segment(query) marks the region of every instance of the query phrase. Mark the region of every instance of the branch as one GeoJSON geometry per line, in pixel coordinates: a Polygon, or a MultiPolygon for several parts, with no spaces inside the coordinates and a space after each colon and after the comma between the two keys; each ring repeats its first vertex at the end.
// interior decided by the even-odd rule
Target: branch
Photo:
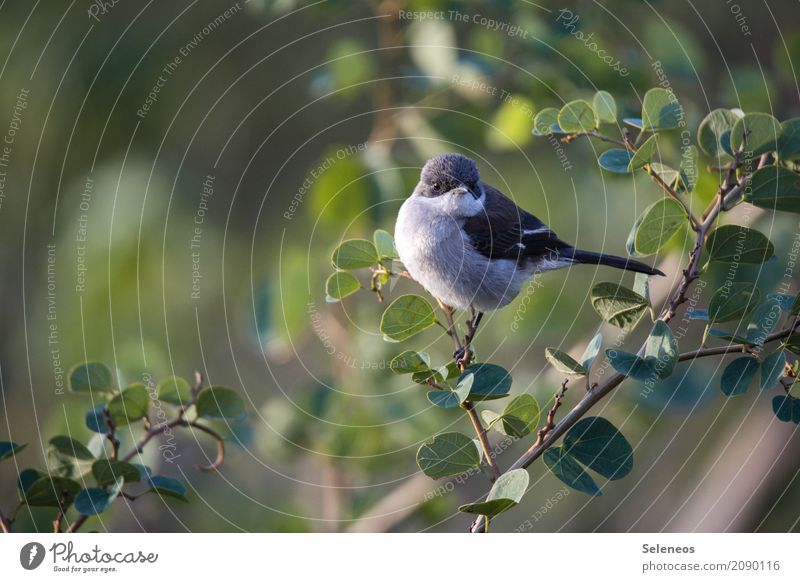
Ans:
{"type": "MultiPolygon", "coordinates": [[[[625,380],[627,376],[617,373],[607,379],[605,383],[590,387],[583,399],[557,424],[545,433],[544,437],[536,441],[508,470],[526,468],[549,448],[596,404],[625,380]]],[[[658,318],[666,324],[676,315],[679,306],[687,300],[686,294],[692,282],[700,276],[699,264],[706,235],[718,216],[723,207],[723,202],[730,192],[743,186],[735,185],[727,192],[721,191],[704,221],[698,224],[695,244],[689,256],[689,262],[683,272],[683,276],[680,284],[658,318]]],[[[686,360],[727,353],[735,348],[730,345],[719,348],[705,348],[679,355],[679,360],[686,360]]],[[[795,320],[789,328],[773,334],[767,337],[765,344],[790,335],[799,322],[795,320]]],[[[474,533],[485,531],[485,516],[479,516],[470,529],[474,533]]],[[[640,352],[646,347],[642,346],[640,352]]]]}
{"type": "Polygon", "coordinates": [[[491,449],[487,435],[487,429],[483,426],[472,401],[466,401],[461,405],[466,411],[472,423],[475,432],[478,437],[486,463],[492,471],[492,475],[489,479],[493,482],[502,475],[502,473],[491,454],[491,449]]]}
{"type": "Polygon", "coordinates": [[[647,164],[647,171],[653,180],[660,185],[665,192],[682,206],[688,217],[692,228],[695,232],[699,231],[701,226],[699,222],[692,212],[689,206],[677,192],[669,185],[664,181],[658,173],[653,170],[651,164],[647,164]]]}
{"type": "Polygon", "coordinates": [[[537,443],[543,442],[549,432],[553,430],[555,426],[555,415],[560,407],[566,392],[569,379],[565,378],[561,385],[561,389],[554,395],[554,403],[547,415],[545,426],[540,429],[537,434],[537,443]]]}
{"type": "Polygon", "coordinates": [[[11,520],[8,519],[0,509],[0,530],[3,533],[10,533],[11,520]]]}
{"type": "Polygon", "coordinates": [[[615,144],[627,149],[627,144],[623,141],[601,134],[595,131],[591,131],[587,132],[579,132],[565,136],[561,141],[565,143],[569,143],[578,138],[584,136],[601,140],[602,141],[615,144]]]}
{"type": "Polygon", "coordinates": [[[210,465],[195,465],[196,468],[202,471],[209,472],[213,472],[217,471],[224,461],[225,452],[223,439],[218,433],[211,429],[194,421],[185,423],[185,425],[199,430],[211,436],[215,441],[217,449],[217,457],[210,465]]]}
{"type": "Polygon", "coordinates": [[[186,422],[183,418],[183,408],[179,412],[179,416],[169,422],[159,425],[154,429],[148,430],[145,435],[134,448],[121,459],[123,461],[128,462],[138,454],[140,454],[151,439],[165,432],[167,429],[186,424],[186,422]]]}

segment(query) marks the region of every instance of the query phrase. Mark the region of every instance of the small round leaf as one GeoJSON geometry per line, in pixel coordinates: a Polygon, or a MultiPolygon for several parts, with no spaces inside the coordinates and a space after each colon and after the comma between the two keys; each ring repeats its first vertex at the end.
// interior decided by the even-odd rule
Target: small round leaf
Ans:
{"type": "Polygon", "coordinates": [[[560,111],[558,117],[558,124],[562,130],[568,133],[581,132],[587,132],[592,130],[596,127],[595,116],[591,105],[584,100],[575,100],[564,105],[560,111]]]}
{"type": "Polygon", "coordinates": [[[448,432],[436,436],[422,445],[417,453],[417,463],[424,474],[434,479],[459,474],[479,465],[481,457],[480,453],[474,441],[468,436],[455,432],[448,432]]]}
{"type": "Polygon", "coordinates": [[[408,294],[398,298],[384,311],[380,325],[380,329],[384,336],[392,341],[402,341],[411,337],[434,325],[436,320],[433,308],[426,299],[418,295],[408,294]]]}
{"type": "Polygon", "coordinates": [[[179,406],[185,405],[189,403],[191,399],[191,389],[187,380],[178,376],[169,376],[162,379],[158,382],[157,389],[158,400],[179,406]]]}
{"type": "Polygon", "coordinates": [[[374,244],[368,240],[360,239],[351,239],[345,241],[336,248],[332,255],[332,262],[334,267],[341,270],[350,270],[368,267],[378,263],[380,258],[377,250],[374,244]]]}
{"type": "Polygon", "coordinates": [[[245,406],[243,401],[239,395],[234,391],[228,388],[211,386],[202,390],[197,395],[196,405],[197,414],[199,418],[214,419],[240,420],[245,417],[245,406]]]}
{"type": "Polygon", "coordinates": [[[95,362],[89,362],[75,365],[69,372],[69,386],[72,391],[79,392],[104,392],[113,391],[114,387],[113,376],[108,367],[101,363],[95,362]]]}

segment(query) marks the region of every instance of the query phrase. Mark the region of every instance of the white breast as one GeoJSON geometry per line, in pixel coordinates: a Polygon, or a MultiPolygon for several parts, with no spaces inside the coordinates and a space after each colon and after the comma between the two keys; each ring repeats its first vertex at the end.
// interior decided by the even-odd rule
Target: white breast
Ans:
{"type": "Polygon", "coordinates": [[[518,294],[522,286],[533,275],[533,268],[520,269],[514,260],[489,260],[473,249],[462,229],[462,221],[443,211],[438,199],[412,196],[404,203],[399,212],[395,230],[395,240],[399,256],[410,275],[435,297],[448,305],[458,309],[468,309],[471,305],[480,311],[494,310],[507,304],[518,294]]]}

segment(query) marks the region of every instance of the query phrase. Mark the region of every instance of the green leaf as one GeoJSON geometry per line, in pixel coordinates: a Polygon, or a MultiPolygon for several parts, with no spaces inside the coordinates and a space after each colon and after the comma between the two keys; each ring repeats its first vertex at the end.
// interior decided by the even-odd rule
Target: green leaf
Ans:
{"type": "Polygon", "coordinates": [[[645,350],[645,356],[644,360],[656,371],[660,379],[667,378],[673,372],[678,356],[678,348],[677,343],[668,325],[659,319],[654,325],[649,336],[645,350]]]}
{"type": "Polygon", "coordinates": [[[621,479],[633,469],[633,452],[631,446],[623,435],[611,422],[601,417],[590,417],[581,419],[568,431],[564,438],[564,448],[565,452],[604,477],[611,480],[621,479]]]}
{"type": "Polygon", "coordinates": [[[118,496],[125,481],[120,478],[110,490],[99,488],[87,488],[80,491],[75,499],[75,508],[80,514],[89,516],[102,513],[110,507],[118,496]]]}
{"type": "Polygon", "coordinates": [[[642,130],[649,131],[667,129],[673,129],[679,127],[684,118],[683,110],[674,95],[674,93],[663,88],[653,88],[646,92],[643,100],[642,115],[642,130]]]}
{"type": "Polygon", "coordinates": [[[650,364],[643,359],[634,354],[610,348],[606,350],[606,356],[613,368],[619,373],[640,381],[652,381],[658,378],[658,374],[650,364]]]}
{"type": "Polygon", "coordinates": [[[786,363],[786,356],[782,350],[778,350],[764,358],[761,366],[760,377],[760,387],[761,391],[771,389],[784,375],[786,363]]]}
{"type": "Polygon", "coordinates": [[[629,162],[627,169],[629,172],[642,167],[653,161],[657,148],[658,134],[654,134],[647,139],[635,152],[629,162]]]}
{"type": "Polygon", "coordinates": [[[115,484],[119,479],[123,479],[127,483],[136,482],[140,481],[141,477],[139,469],[131,463],[117,460],[102,459],[93,463],[91,471],[97,482],[98,486],[105,486],[115,484]]]}
{"type": "Polygon", "coordinates": [[[351,239],[343,242],[335,249],[332,255],[332,263],[335,268],[341,270],[350,270],[368,267],[378,263],[379,261],[378,251],[373,243],[367,240],[361,239],[351,239]]]}
{"type": "Polygon", "coordinates": [[[791,352],[797,355],[800,355],[800,334],[794,334],[785,340],[784,347],[791,352]]]}
{"type": "Polygon", "coordinates": [[[778,419],[784,422],[793,422],[796,424],[800,424],[800,400],[787,395],[785,396],[776,396],[772,402],[774,411],[778,419]]]}
{"type": "Polygon", "coordinates": [[[461,383],[467,376],[473,376],[473,380],[468,400],[473,401],[482,401],[498,399],[507,396],[510,390],[512,383],[512,378],[508,371],[498,365],[486,363],[470,365],[460,376],[458,382],[461,383]]]}
{"type": "Polygon", "coordinates": [[[791,422],[793,409],[794,399],[784,395],[773,397],[772,404],[775,415],[778,419],[784,422],[791,422]]]}
{"type": "Polygon", "coordinates": [[[687,216],[681,205],[672,198],[663,198],[647,208],[637,220],[629,236],[628,243],[629,253],[632,249],[636,255],[641,256],[655,255],[675,234],[687,222],[687,216]]]}
{"type": "Polygon", "coordinates": [[[81,443],[67,436],[59,435],[50,439],[49,444],[59,453],[68,457],[80,460],[94,460],[95,458],[88,448],[81,443]]]}
{"type": "Polygon", "coordinates": [[[763,345],[767,337],[777,324],[781,315],[780,303],[775,299],[768,299],[756,308],[747,327],[746,338],[748,342],[754,345],[763,345]]]}
{"type": "Polygon", "coordinates": [[[570,356],[564,352],[557,349],[548,347],[545,351],[546,358],[559,372],[570,375],[577,376],[586,376],[589,372],[587,368],[577,362],[570,356]]]}
{"type": "Polygon", "coordinates": [[[617,109],[615,101],[612,95],[605,91],[597,91],[593,98],[593,107],[596,118],[596,125],[600,125],[602,123],[616,123],[617,117],[617,109]]]}
{"type": "Polygon", "coordinates": [[[110,370],[104,364],[96,362],[87,362],[73,367],[69,373],[69,386],[72,391],[79,392],[104,392],[113,391],[114,387],[113,376],[110,370]]]}
{"type": "Polygon", "coordinates": [[[774,299],[779,302],[781,309],[788,312],[792,311],[793,306],[798,302],[799,294],[798,296],[778,293],[774,293],[772,294],[768,294],[768,299],[774,299]]]}
{"type": "Polygon", "coordinates": [[[648,304],[645,298],[631,290],[614,283],[606,282],[597,283],[592,289],[590,296],[593,307],[604,320],[626,331],[632,330],[648,309],[648,304]]]}
{"type": "Polygon", "coordinates": [[[712,298],[709,305],[709,325],[730,321],[738,320],[751,312],[758,305],[760,298],[760,291],[751,283],[734,283],[728,286],[724,286],[717,291],[712,298]]]}
{"type": "Polygon", "coordinates": [[[640,381],[653,381],[665,379],[671,374],[677,361],[677,344],[671,331],[665,323],[659,320],[654,326],[649,336],[645,350],[645,357],[640,359],[637,355],[614,349],[606,349],[606,355],[612,366],[617,372],[640,381]]]}
{"type": "MultiPolygon", "coordinates": [[[[634,278],[634,283],[632,289],[633,291],[644,298],[646,302],[650,305],[650,296],[649,275],[642,273],[635,273],[634,278]]],[[[651,313],[653,311],[651,306],[651,313]]]]}
{"type": "Polygon", "coordinates": [[[745,189],[744,200],[758,207],[787,212],[800,213],[800,175],[782,167],[768,166],[757,170],[753,175],[749,187],[745,189]]]}
{"type": "Polygon", "coordinates": [[[778,143],[782,130],[780,122],[771,115],[764,113],[749,113],[736,121],[731,132],[730,143],[733,151],[738,152],[744,145],[744,153],[750,157],[754,157],[768,152],[777,151],[778,143]]]}
{"type": "Polygon", "coordinates": [[[150,488],[147,492],[153,492],[158,494],[163,497],[168,497],[180,500],[184,502],[188,502],[186,495],[186,487],[178,480],[164,476],[160,476],[156,475],[149,478],[150,488]]]}
{"type": "Polygon", "coordinates": [[[561,447],[551,448],[544,452],[543,457],[544,463],[555,476],[569,487],[592,496],[601,496],[602,492],[599,488],[594,480],[578,462],[561,447]]]}
{"type": "Polygon", "coordinates": [[[411,350],[405,350],[391,360],[389,366],[390,370],[397,374],[404,374],[420,372],[427,372],[430,368],[430,358],[428,354],[424,352],[418,352],[411,350]]]}
{"type": "Polygon", "coordinates": [[[386,338],[395,341],[402,341],[414,336],[435,324],[436,320],[433,308],[426,299],[418,295],[408,294],[398,298],[390,304],[383,314],[379,328],[386,338]]]}
{"type": "Polygon", "coordinates": [[[117,426],[123,426],[139,420],[147,416],[150,400],[150,396],[147,388],[144,384],[136,383],[129,386],[119,394],[114,397],[108,404],[108,410],[113,422],[117,426]]]}
{"type": "Polygon", "coordinates": [[[650,169],[663,181],[667,184],[675,186],[677,189],[679,174],[678,170],[664,164],[656,162],[650,162],[650,169]]]}
{"type": "Polygon", "coordinates": [[[466,504],[459,507],[459,511],[467,513],[484,515],[488,517],[493,517],[518,504],[527,490],[529,482],[529,475],[525,469],[513,469],[501,475],[493,485],[485,501],[481,503],[466,504]]]}
{"type": "Polygon", "coordinates": [[[0,462],[11,457],[23,449],[28,445],[24,444],[21,445],[14,442],[4,441],[0,441],[0,462]]]}
{"type": "Polygon", "coordinates": [[[24,493],[29,489],[32,484],[46,475],[44,472],[32,468],[28,468],[20,472],[17,481],[17,485],[20,492],[20,498],[24,500],[24,493]]]}
{"type": "Polygon", "coordinates": [[[158,400],[179,406],[186,405],[191,401],[191,389],[188,382],[184,378],[177,376],[169,376],[160,380],[157,385],[157,390],[158,400]]]}
{"type": "Polygon", "coordinates": [[[633,127],[641,130],[643,126],[643,123],[641,118],[624,118],[623,121],[624,123],[633,127]]]}
{"type": "Polygon", "coordinates": [[[717,329],[713,328],[707,330],[707,335],[730,343],[734,343],[751,346],[755,345],[745,337],[740,336],[732,333],[717,329]]]}
{"type": "Polygon", "coordinates": [[[709,254],[709,260],[728,263],[733,262],[757,264],[763,263],[774,255],[774,247],[767,237],[758,231],[742,226],[729,224],[718,227],[710,234],[706,242],[706,250],[709,254]]]}
{"type": "Polygon", "coordinates": [[[524,393],[517,396],[510,401],[503,411],[501,423],[503,428],[502,433],[512,437],[521,438],[529,434],[536,429],[540,416],[540,409],[538,403],[532,395],[524,393]]]}
{"type": "Polygon", "coordinates": [[[100,403],[85,413],[85,424],[92,432],[103,434],[109,434],[110,430],[105,418],[106,403],[100,403]]]}
{"type": "Polygon", "coordinates": [[[782,130],[778,146],[778,155],[781,160],[792,160],[797,158],[800,153],[800,117],[796,117],[785,121],[781,124],[782,130]]]}
{"type": "Polygon", "coordinates": [[[455,475],[463,472],[479,465],[481,456],[475,442],[467,436],[456,432],[441,433],[423,444],[418,450],[416,460],[423,473],[434,479],[455,475]]]}
{"type": "Polygon", "coordinates": [[[633,155],[632,153],[627,150],[619,148],[614,148],[604,152],[598,157],[598,162],[601,168],[611,172],[625,174],[630,173],[628,167],[633,155]]]}
{"type": "Polygon", "coordinates": [[[346,297],[358,291],[361,287],[360,283],[356,277],[351,273],[347,271],[336,271],[329,276],[326,282],[326,301],[330,303],[337,302],[346,297]]]}
{"type": "Polygon", "coordinates": [[[382,259],[394,259],[398,257],[393,236],[388,231],[381,229],[374,230],[373,239],[378,256],[382,259]]]}
{"type": "Polygon", "coordinates": [[[729,162],[732,161],[732,157],[725,152],[722,147],[723,136],[729,136],[735,124],[739,118],[736,114],[727,109],[717,109],[712,111],[704,118],[699,127],[697,139],[701,149],[709,156],[713,158],[715,167],[720,167],[729,162]]]}
{"type": "Polygon", "coordinates": [[[534,118],[534,124],[533,135],[537,136],[548,135],[553,132],[553,126],[558,124],[558,116],[559,110],[553,107],[549,107],[539,111],[534,118]]]}
{"type": "Polygon", "coordinates": [[[759,368],[759,362],[755,357],[749,356],[745,356],[733,360],[725,369],[721,377],[721,390],[727,396],[735,396],[745,393],[750,384],[754,378],[759,368]]]}
{"type": "Polygon", "coordinates": [[[467,376],[457,383],[456,389],[450,390],[434,390],[427,393],[428,400],[437,407],[446,408],[455,408],[462,404],[468,397],[473,382],[474,376],[467,376]]]}
{"type": "Polygon", "coordinates": [[[603,338],[601,333],[597,333],[592,340],[587,346],[581,358],[581,365],[588,370],[590,369],[601,347],[603,338]]]}
{"type": "Polygon", "coordinates": [[[558,124],[562,130],[568,133],[587,132],[595,129],[595,116],[591,105],[586,100],[575,100],[564,105],[561,109],[558,116],[558,124]]]}
{"type": "Polygon", "coordinates": [[[230,389],[218,386],[214,386],[203,389],[198,393],[196,403],[197,416],[201,418],[212,419],[242,420],[246,414],[244,402],[240,396],[234,391],[230,389]]]}
{"type": "Polygon", "coordinates": [[[28,506],[47,507],[59,507],[66,508],[72,503],[81,488],[80,484],[74,480],[63,477],[54,477],[44,476],[29,485],[22,495],[23,500],[28,506]]]}

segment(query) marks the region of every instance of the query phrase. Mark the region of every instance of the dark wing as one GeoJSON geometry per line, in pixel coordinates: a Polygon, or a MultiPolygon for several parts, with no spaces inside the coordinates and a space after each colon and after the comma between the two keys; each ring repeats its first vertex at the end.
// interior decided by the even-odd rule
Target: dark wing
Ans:
{"type": "Polygon", "coordinates": [[[546,258],[550,255],[557,254],[563,249],[573,248],[559,239],[553,231],[537,218],[521,208],[504,195],[490,186],[483,184],[486,196],[483,212],[465,221],[464,228],[476,249],[487,258],[517,260],[546,258]]]}

